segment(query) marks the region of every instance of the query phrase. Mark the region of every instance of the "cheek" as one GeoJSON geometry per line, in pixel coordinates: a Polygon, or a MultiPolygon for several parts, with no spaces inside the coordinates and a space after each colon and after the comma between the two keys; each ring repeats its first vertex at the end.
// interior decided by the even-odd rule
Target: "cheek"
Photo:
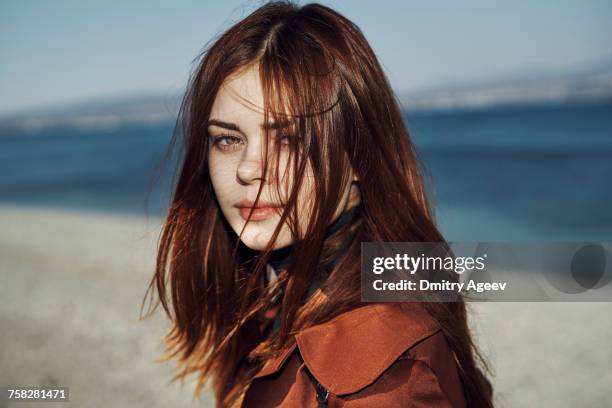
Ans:
{"type": "Polygon", "coordinates": [[[222,203],[231,198],[231,193],[236,189],[236,168],[231,160],[224,160],[214,155],[209,155],[208,168],[213,188],[218,199],[222,203]]]}

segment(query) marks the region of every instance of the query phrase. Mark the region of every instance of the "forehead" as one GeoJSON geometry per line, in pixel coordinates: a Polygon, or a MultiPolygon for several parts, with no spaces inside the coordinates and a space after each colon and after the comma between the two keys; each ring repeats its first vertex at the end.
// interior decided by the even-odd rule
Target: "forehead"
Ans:
{"type": "Polygon", "coordinates": [[[263,117],[263,95],[259,73],[257,67],[253,66],[242,71],[227,78],[218,91],[213,104],[210,117],[219,118],[224,120],[243,123],[252,120],[261,120],[263,117]]]}

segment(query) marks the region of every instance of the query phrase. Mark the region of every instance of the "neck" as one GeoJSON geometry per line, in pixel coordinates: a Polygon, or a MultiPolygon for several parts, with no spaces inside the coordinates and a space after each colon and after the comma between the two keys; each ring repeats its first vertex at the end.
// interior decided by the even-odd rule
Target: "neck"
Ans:
{"type": "MultiPolygon", "coordinates": [[[[292,245],[278,249],[272,251],[268,260],[268,264],[278,273],[287,267],[293,250],[293,245],[292,245]]],[[[326,240],[350,221],[355,213],[356,207],[351,208],[346,210],[333,222],[326,229],[324,236],[324,240],[326,240]]]]}
{"type": "MultiPolygon", "coordinates": [[[[292,253],[293,246],[289,246],[287,247],[275,250],[271,254],[268,264],[276,271],[280,271],[287,267],[292,253]]],[[[327,239],[339,230],[352,219],[356,209],[356,206],[344,211],[332,224],[327,227],[324,237],[327,239]]],[[[306,292],[304,299],[309,299],[316,290],[320,283],[318,280],[319,276],[315,275],[306,292]]],[[[277,330],[280,326],[281,308],[280,306],[272,306],[276,308],[276,314],[272,326],[273,331],[277,330]]],[[[264,286],[268,285],[266,273],[264,274],[264,286]]],[[[278,302],[282,296],[278,296],[274,303],[278,302]]]]}

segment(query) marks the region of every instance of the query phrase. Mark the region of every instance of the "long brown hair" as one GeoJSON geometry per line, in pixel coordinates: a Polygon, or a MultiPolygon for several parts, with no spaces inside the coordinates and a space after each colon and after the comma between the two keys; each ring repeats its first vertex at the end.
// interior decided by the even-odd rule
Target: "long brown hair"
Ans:
{"type": "MultiPolygon", "coordinates": [[[[421,178],[420,167],[397,100],[376,57],[359,28],[337,12],[321,4],[298,5],[285,1],[267,3],[227,30],[203,52],[200,63],[192,75],[179,112],[172,144],[181,143],[184,150],[172,199],[159,241],[156,272],[146,292],[156,288],[159,300],[174,325],[166,337],[167,352],[164,360],[178,356],[181,370],[173,380],[198,372],[197,397],[207,380],[211,379],[218,406],[231,406],[251,379],[240,367],[263,362],[292,344],[295,331],[323,322],[347,310],[360,306],[360,243],[365,241],[392,242],[444,242],[444,238],[436,227],[421,178]],[[292,129],[290,133],[292,183],[281,219],[267,247],[255,259],[243,256],[240,234],[235,234],[224,218],[215,197],[208,171],[209,141],[207,123],[216,94],[225,80],[248,66],[258,66],[264,97],[264,112],[276,120],[291,119],[292,129]],[[295,237],[291,260],[270,291],[261,291],[261,278],[280,228],[286,221],[295,237]],[[349,168],[359,177],[360,202],[351,222],[327,240],[324,233],[340,203],[341,191],[350,180],[349,168]],[[252,322],[282,289],[281,327],[268,336],[258,338],[252,322]],[[297,220],[297,196],[307,164],[314,170],[313,202],[307,227],[302,231],[297,220]],[[324,270],[329,265],[324,283],[304,302],[304,296],[317,271],[324,270]]],[[[423,304],[440,324],[455,355],[469,406],[492,406],[491,393],[479,366],[487,367],[471,339],[464,302],[423,304]]],[[[268,164],[275,161],[265,159],[263,174],[268,174],[268,164]]],[[[278,166],[274,178],[279,181],[278,166]]]]}

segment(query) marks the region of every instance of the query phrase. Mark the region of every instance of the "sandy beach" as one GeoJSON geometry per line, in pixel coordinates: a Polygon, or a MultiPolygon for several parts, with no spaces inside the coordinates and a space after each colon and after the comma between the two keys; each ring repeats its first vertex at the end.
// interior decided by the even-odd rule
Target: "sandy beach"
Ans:
{"type": "MultiPolygon", "coordinates": [[[[0,384],[20,386],[30,385],[65,386],[70,387],[70,402],[53,406],[92,407],[213,407],[209,393],[199,401],[191,401],[195,381],[169,384],[174,364],[154,362],[163,352],[163,339],[168,323],[161,307],[148,319],[139,322],[140,306],[153,269],[161,219],[69,211],[1,206],[0,211],[0,326],[0,384]]],[[[498,407],[595,407],[612,406],[612,395],[609,391],[612,380],[612,303],[513,303],[469,304],[477,340],[496,374],[492,379],[498,407]]],[[[20,403],[0,403],[4,406],[24,406],[20,403]]]]}

